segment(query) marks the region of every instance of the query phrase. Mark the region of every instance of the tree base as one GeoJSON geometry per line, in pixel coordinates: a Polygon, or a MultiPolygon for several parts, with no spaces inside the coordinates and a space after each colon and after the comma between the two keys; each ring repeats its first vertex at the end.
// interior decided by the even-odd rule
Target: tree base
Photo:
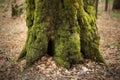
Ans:
{"type": "Polygon", "coordinates": [[[18,60],[24,57],[26,57],[26,65],[27,67],[31,65],[37,60],[39,59],[47,53],[48,54],[53,56],[55,61],[60,65],[66,68],[70,68],[73,64],[83,63],[84,62],[84,58],[88,58],[98,62],[102,62],[105,63],[105,62],[99,50],[99,40],[100,40],[99,36],[97,32],[96,21],[95,16],[94,1],[90,0],[84,0],[86,1],[80,0],[34,0],[27,0],[27,20],[26,20],[28,28],[28,37],[25,46],[22,51],[18,59],[18,60]]]}

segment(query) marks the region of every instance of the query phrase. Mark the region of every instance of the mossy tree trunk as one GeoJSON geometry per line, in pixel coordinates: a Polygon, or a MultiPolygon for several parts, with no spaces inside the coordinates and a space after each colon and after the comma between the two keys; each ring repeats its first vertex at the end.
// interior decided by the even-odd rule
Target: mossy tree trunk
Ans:
{"type": "Polygon", "coordinates": [[[48,0],[26,0],[27,6],[27,17],[26,21],[28,28],[28,35],[25,46],[24,47],[18,59],[18,60],[25,57],[26,59],[26,66],[29,66],[46,54],[46,53],[54,57],[54,60],[60,65],[64,67],[69,68],[74,64],[80,63],[84,61],[84,58],[88,58],[93,60],[95,61],[104,62],[104,60],[100,53],[99,48],[99,42],[100,38],[97,32],[96,21],[95,17],[94,0],[48,0]]]}
{"type": "Polygon", "coordinates": [[[113,10],[118,10],[119,9],[120,11],[120,0],[114,0],[113,5],[113,10]]]}

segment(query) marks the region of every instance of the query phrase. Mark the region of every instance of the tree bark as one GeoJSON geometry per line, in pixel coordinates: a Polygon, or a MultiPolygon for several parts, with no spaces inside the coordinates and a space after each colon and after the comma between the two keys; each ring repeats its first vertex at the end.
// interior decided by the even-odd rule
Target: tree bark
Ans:
{"type": "Polygon", "coordinates": [[[114,0],[113,5],[113,10],[117,10],[120,9],[120,0],[114,0]]]}
{"type": "Polygon", "coordinates": [[[105,3],[105,11],[109,10],[108,9],[108,0],[106,0],[105,3]]]}
{"type": "Polygon", "coordinates": [[[82,58],[87,58],[100,62],[104,62],[104,60],[99,50],[99,42],[100,38],[97,31],[95,15],[94,2],[94,0],[48,0],[26,0],[27,4],[27,17],[26,21],[28,28],[28,35],[25,46],[24,47],[18,59],[18,60],[24,57],[26,58],[26,66],[28,66],[32,65],[35,61],[39,59],[47,53],[48,54],[53,56],[55,61],[60,65],[66,68],[70,68],[73,64],[84,62],[84,59],[82,58]]]}
{"type": "Polygon", "coordinates": [[[97,0],[95,1],[95,5],[96,15],[95,13],[97,19],[98,10],[98,6],[99,0],[97,0]]]}

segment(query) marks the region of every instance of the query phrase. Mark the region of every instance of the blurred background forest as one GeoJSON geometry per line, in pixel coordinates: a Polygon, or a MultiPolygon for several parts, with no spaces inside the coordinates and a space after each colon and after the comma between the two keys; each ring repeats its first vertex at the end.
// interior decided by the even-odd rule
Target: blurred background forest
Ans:
{"type": "Polygon", "coordinates": [[[25,19],[25,12],[26,14],[25,7],[26,7],[25,0],[0,0],[0,80],[119,80],[120,78],[120,1],[118,0],[119,5],[117,9],[115,6],[113,10],[113,4],[114,0],[96,0],[96,4],[95,4],[97,15],[96,14],[97,20],[97,25],[100,36],[101,36],[100,47],[102,54],[104,57],[106,62],[109,67],[109,69],[104,66],[103,64],[94,62],[95,61],[88,60],[83,64],[79,64],[74,66],[72,69],[68,70],[62,67],[56,65],[52,58],[53,57],[47,56],[43,57],[42,59],[37,62],[31,67],[27,69],[24,69],[25,62],[24,60],[20,62],[16,62],[16,58],[17,58],[25,43],[26,38],[27,34],[27,29],[25,19]]]}

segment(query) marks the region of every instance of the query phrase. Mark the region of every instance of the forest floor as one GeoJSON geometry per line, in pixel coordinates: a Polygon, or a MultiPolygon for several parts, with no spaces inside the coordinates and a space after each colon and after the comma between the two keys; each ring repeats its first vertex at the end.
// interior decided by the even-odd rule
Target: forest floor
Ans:
{"type": "MultiPolygon", "coordinates": [[[[104,64],[95,62],[90,60],[86,60],[84,64],[81,64],[75,65],[70,69],[68,70],[55,64],[55,63],[52,57],[48,56],[46,56],[42,57],[42,59],[38,61],[31,67],[26,69],[24,68],[25,64],[25,60],[18,62],[15,61],[23,47],[25,43],[27,31],[27,28],[25,22],[25,14],[20,15],[22,16],[12,18],[11,16],[11,12],[10,11],[4,12],[0,11],[0,80],[119,80],[120,78],[120,17],[113,17],[110,15],[114,13],[112,12],[101,12],[99,16],[98,15],[97,24],[98,30],[99,32],[101,37],[100,46],[101,51],[109,68],[106,68],[104,64]]],[[[118,14],[120,14],[119,11],[118,14]]],[[[0,9],[1,11],[1,7],[0,9]]]]}

